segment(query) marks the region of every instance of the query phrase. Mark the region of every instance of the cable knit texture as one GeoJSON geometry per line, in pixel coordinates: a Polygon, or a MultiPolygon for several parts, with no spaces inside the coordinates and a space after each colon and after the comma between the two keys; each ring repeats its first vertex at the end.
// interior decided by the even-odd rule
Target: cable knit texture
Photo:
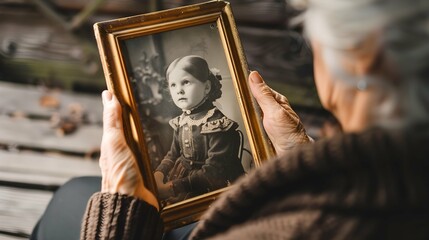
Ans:
{"type": "Polygon", "coordinates": [[[128,239],[160,239],[163,231],[162,226],[162,221],[156,209],[152,206],[145,202],[132,197],[118,194],[100,193],[96,193],[91,198],[87,206],[86,212],[84,216],[81,233],[81,239],[89,240],[108,239],[115,239],[119,240],[128,239]]]}
{"type": "Polygon", "coordinates": [[[428,209],[429,171],[428,127],[416,131],[410,130],[411,134],[389,133],[379,129],[373,129],[361,134],[349,134],[303,146],[297,149],[288,156],[273,160],[235,184],[233,189],[223,196],[208,210],[191,236],[191,239],[205,239],[209,238],[222,239],[429,239],[429,213],[428,209]]]}
{"type": "MultiPolygon", "coordinates": [[[[360,134],[347,134],[298,147],[287,156],[271,160],[236,183],[211,206],[192,233],[191,239],[357,239],[429,239],[429,173],[429,149],[427,145],[429,141],[429,127],[420,127],[417,131],[409,130],[408,134],[387,132],[380,129],[372,129],[360,134]]],[[[150,206],[140,201],[122,196],[105,194],[96,194],[89,204],[82,233],[83,239],[159,239],[160,223],[159,217],[150,206]]]]}

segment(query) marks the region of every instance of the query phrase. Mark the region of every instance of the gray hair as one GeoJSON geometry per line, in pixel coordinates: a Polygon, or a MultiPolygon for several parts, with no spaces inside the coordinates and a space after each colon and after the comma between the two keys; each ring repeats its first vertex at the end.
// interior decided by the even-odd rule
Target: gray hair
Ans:
{"type": "Polygon", "coordinates": [[[357,80],[345,74],[339,67],[337,61],[344,50],[356,48],[365,40],[374,33],[381,33],[378,39],[382,52],[382,59],[387,61],[395,72],[395,77],[386,81],[380,81],[380,77],[391,78],[393,76],[366,76],[367,83],[375,87],[380,87],[385,91],[379,91],[387,100],[376,109],[375,113],[379,120],[378,124],[384,126],[429,121],[429,0],[289,0],[294,7],[307,10],[300,17],[304,22],[305,33],[312,39],[316,39],[324,46],[322,54],[326,63],[333,73],[355,88],[357,80]],[[400,105],[403,118],[396,122],[389,118],[391,111],[400,105]]]}

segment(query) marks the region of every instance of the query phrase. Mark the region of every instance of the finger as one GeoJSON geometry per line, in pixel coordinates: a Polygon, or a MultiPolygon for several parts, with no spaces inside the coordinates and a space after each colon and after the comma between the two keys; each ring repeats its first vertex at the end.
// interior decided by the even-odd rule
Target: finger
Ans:
{"type": "Polygon", "coordinates": [[[279,94],[270,88],[264,81],[257,71],[253,71],[249,76],[249,85],[253,95],[265,116],[273,116],[277,113],[281,112],[283,107],[282,104],[288,105],[287,101],[283,95],[279,94]]]}
{"type": "Polygon", "coordinates": [[[121,107],[118,100],[117,99],[113,94],[106,90],[102,92],[103,105],[104,109],[103,110],[103,128],[104,132],[109,131],[113,129],[117,129],[122,130],[122,117],[121,113],[122,113],[121,107]]]}
{"type": "Polygon", "coordinates": [[[254,71],[252,71],[249,76],[249,84],[253,95],[258,103],[261,107],[261,108],[265,108],[262,106],[267,106],[272,105],[277,103],[274,97],[273,91],[265,83],[261,76],[260,76],[258,72],[254,71]]]}
{"type": "Polygon", "coordinates": [[[283,95],[270,88],[264,81],[257,71],[253,71],[249,76],[250,88],[263,113],[267,113],[263,116],[268,116],[268,118],[276,119],[278,121],[290,124],[294,126],[300,122],[298,115],[294,112],[289,103],[288,99],[283,95]]]}
{"type": "Polygon", "coordinates": [[[278,110],[277,107],[281,107],[287,110],[291,110],[291,107],[287,98],[283,95],[270,88],[264,81],[257,71],[253,71],[249,76],[250,87],[253,94],[258,103],[262,109],[263,112],[267,112],[269,110],[278,110]]]}
{"type": "Polygon", "coordinates": [[[290,105],[290,104],[287,98],[283,95],[279,93],[274,90],[272,90],[273,94],[275,99],[284,110],[288,112],[288,115],[296,115],[296,114],[290,105]]]}
{"type": "Polygon", "coordinates": [[[283,95],[278,93],[273,90],[275,97],[276,101],[278,102],[281,107],[281,111],[278,111],[274,116],[274,118],[281,122],[286,122],[292,125],[292,126],[296,126],[300,123],[300,119],[296,112],[293,110],[289,103],[288,99],[283,95]]]}
{"type": "Polygon", "coordinates": [[[288,101],[287,97],[286,97],[283,95],[272,89],[271,90],[272,92],[276,101],[283,106],[284,105],[286,105],[290,107],[289,101],[288,101]]]}

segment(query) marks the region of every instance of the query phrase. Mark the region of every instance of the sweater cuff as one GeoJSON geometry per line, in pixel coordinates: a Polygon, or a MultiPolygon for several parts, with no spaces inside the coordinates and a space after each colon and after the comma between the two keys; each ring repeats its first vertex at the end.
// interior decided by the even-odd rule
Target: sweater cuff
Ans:
{"type": "Polygon", "coordinates": [[[81,233],[81,239],[89,240],[90,239],[161,239],[163,231],[163,222],[156,208],[142,200],[132,197],[116,193],[114,194],[97,192],[89,200],[82,224],[81,233]]]}

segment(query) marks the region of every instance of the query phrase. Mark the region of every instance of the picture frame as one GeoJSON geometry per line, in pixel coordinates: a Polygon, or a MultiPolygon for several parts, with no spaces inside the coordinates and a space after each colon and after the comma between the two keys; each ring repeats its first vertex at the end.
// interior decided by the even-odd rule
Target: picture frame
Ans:
{"type": "Polygon", "coordinates": [[[146,187],[157,196],[162,208],[161,213],[166,229],[172,229],[198,220],[201,215],[220,194],[225,191],[237,176],[245,174],[253,167],[259,167],[263,161],[275,155],[274,151],[262,127],[261,113],[250,92],[247,81],[249,72],[229,2],[223,1],[210,1],[208,2],[118,19],[95,23],[94,30],[108,89],[116,95],[123,109],[124,132],[127,142],[137,159],[146,187]],[[182,68],[186,61],[192,59],[204,65],[199,65],[194,69],[202,69],[210,75],[202,81],[193,73],[189,76],[189,71],[182,68]],[[201,87],[186,97],[174,100],[175,94],[185,94],[183,90],[173,90],[178,86],[185,88],[188,84],[201,87]],[[211,98],[216,87],[222,93],[215,98],[211,98]],[[232,164],[236,158],[240,162],[236,171],[232,164]],[[179,101],[190,102],[186,107],[181,106],[179,101]],[[184,134],[188,125],[192,132],[184,134]],[[177,65],[172,65],[177,59],[177,65]]]}

